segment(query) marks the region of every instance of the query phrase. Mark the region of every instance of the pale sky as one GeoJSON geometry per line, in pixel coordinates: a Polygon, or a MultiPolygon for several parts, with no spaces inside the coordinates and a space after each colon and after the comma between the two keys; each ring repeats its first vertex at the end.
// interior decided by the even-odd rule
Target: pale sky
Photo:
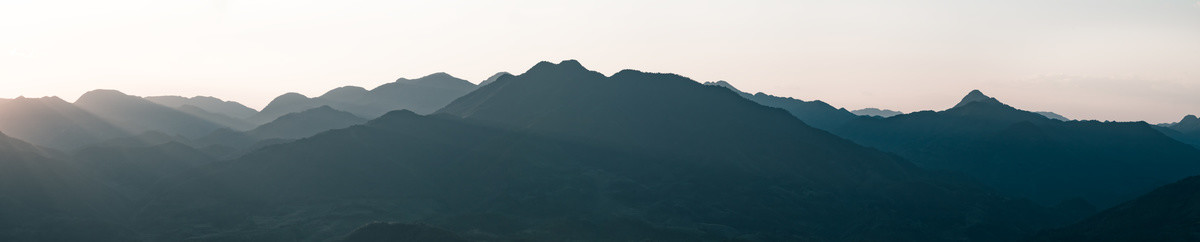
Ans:
{"type": "Polygon", "coordinates": [[[701,82],[726,80],[746,91],[820,100],[849,109],[876,107],[904,111],[941,110],[952,106],[971,89],[978,89],[1015,107],[1036,111],[1053,111],[1072,118],[1127,121],[1174,122],[1186,114],[1200,114],[1200,3],[1195,0],[1024,0],[990,1],[956,0],[914,1],[877,0],[803,1],[356,1],[191,0],[28,1],[0,0],[0,98],[58,96],[70,101],[91,89],[117,89],[133,95],[211,95],[260,109],[275,96],[292,91],[314,96],[339,86],[354,85],[372,88],[400,77],[414,78],[441,71],[476,83],[501,70],[519,74],[539,61],[579,60],[587,67],[609,75],[623,69],[678,73],[701,82]]]}

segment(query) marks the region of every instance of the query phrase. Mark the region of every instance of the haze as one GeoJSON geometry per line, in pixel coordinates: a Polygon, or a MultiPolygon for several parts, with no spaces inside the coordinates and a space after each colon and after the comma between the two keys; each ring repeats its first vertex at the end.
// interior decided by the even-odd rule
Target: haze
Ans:
{"type": "Polygon", "coordinates": [[[290,90],[313,96],[344,84],[374,87],[401,77],[414,78],[442,71],[477,83],[500,70],[519,73],[536,61],[577,59],[608,75],[625,68],[684,74],[699,81],[727,80],[745,91],[820,100],[849,109],[872,107],[909,111],[948,108],[968,91],[976,88],[1021,109],[1056,112],[1075,119],[1172,122],[1187,114],[1200,114],[1200,7],[1196,0],[1008,1],[624,1],[582,2],[540,1],[335,1],[56,1],[0,2],[0,97],[59,96],[71,101],[89,89],[118,89],[133,95],[211,95],[261,108],[274,97],[290,90]]]}

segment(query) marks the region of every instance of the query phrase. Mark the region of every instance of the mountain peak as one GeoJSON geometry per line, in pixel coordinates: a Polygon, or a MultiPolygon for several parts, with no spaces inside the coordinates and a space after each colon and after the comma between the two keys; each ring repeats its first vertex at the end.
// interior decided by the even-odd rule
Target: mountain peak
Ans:
{"type": "Polygon", "coordinates": [[[526,70],[526,74],[530,73],[553,72],[592,72],[585,68],[581,63],[576,60],[570,59],[572,60],[564,60],[557,64],[552,63],[547,61],[543,61],[538,63],[527,71],[526,70]]]}
{"type": "Polygon", "coordinates": [[[720,80],[716,82],[708,82],[704,83],[704,85],[717,86],[726,88],[731,90],[737,93],[742,93],[742,92],[731,84],[723,80],[720,80]]]}
{"type": "Polygon", "coordinates": [[[1200,118],[1194,115],[1186,115],[1180,122],[1181,124],[1188,123],[1200,123],[1200,118]]]}
{"type": "Polygon", "coordinates": [[[120,98],[128,96],[128,95],[122,92],[116,90],[108,89],[97,89],[85,93],[78,99],[80,100],[101,99],[120,98]]]}
{"type": "MultiPolygon", "coordinates": [[[[439,72],[430,74],[420,78],[414,79],[399,78],[395,83],[432,86],[443,87],[466,87],[475,86],[475,84],[444,72],[439,72]]],[[[384,84],[384,86],[388,86],[390,84],[395,85],[390,83],[388,84],[384,84]]],[[[377,91],[380,88],[376,88],[377,91]]]]}
{"type": "Polygon", "coordinates": [[[955,108],[967,105],[967,104],[975,102],[986,102],[991,103],[1002,104],[996,99],[988,96],[984,94],[978,90],[972,90],[957,104],[953,107],[955,108]]]}
{"type": "Polygon", "coordinates": [[[1187,133],[1200,131],[1200,118],[1194,115],[1187,115],[1179,122],[1175,124],[1169,127],[1178,131],[1187,133]]]}
{"type": "Polygon", "coordinates": [[[418,79],[433,78],[457,78],[447,73],[443,72],[435,72],[437,73],[430,74],[418,79]]]}
{"type": "Polygon", "coordinates": [[[353,98],[362,96],[366,95],[369,91],[363,87],[353,86],[343,86],[331,90],[320,96],[320,97],[325,98],[331,98],[340,99],[353,98]]]}

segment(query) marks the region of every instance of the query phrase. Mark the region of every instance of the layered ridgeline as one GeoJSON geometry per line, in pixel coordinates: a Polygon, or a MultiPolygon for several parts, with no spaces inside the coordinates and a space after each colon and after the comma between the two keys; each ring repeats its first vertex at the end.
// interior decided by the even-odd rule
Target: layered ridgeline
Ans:
{"type": "Polygon", "coordinates": [[[971,240],[1013,240],[1055,221],[1032,203],[1000,196],[972,182],[930,174],[897,157],[860,146],[804,124],[784,110],[757,105],[724,88],[707,86],[679,76],[624,70],[610,77],[588,70],[573,60],[556,64],[541,62],[520,76],[507,75],[455,101],[433,115],[424,117],[409,111],[394,111],[364,124],[258,150],[239,159],[206,168],[193,177],[163,184],[171,188],[159,199],[145,207],[139,229],[155,240],[179,240],[201,236],[207,240],[327,240],[361,228],[386,234],[432,231],[439,237],[494,241],[532,240],[537,241],[590,240],[594,241],[801,240],[899,240],[922,241],[971,240]],[[376,221],[389,221],[430,226],[362,226],[376,221]]]}
{"type": "Polygon", "coordinates": [[[0,131],[13,137],[42,146],[58,149],[69,150],[115,138],[132,134],[80,108],[57,97],[29,98],[20,97],[15,99],[0,99],[0,131]]]}
{"type": "Polygon", "coordinates": [[[1200,241],[1200,190],[1200,177],[1191,177],[1162,187],[1131,201],[1123,203],[1077,223],[1060,229],[1049,230],[1039,234],[1035,241],[1200,241]]]}
{"type": "Polygon", "coordinates": [[[234,101],[226,101],[213,97],[199,96],[188,98],[177,96],[151,96],[144,99],[166,106],[171,107],[200,118],[238,130],[248,130],[256,126],[247,120],[258,112],[257,111],[234,101]]]}
{"type": "Polygon", "coordinates": [[[398,110],[409,110],[422,114],[431,113],[476,88],[475,84],[449,75],[445,73],[436,73],[421,78],[413,79],[400,78],[394,82],[385,84],[370,90],[361,87],[349,86],[333,89],[318,97],[310,98],[298,93],[290,93],[279,96],[271,102],[259,113],[249,119],[252,123],[261,124],[271,121],[286,114],[302,111],[323,106],[330,106],[338,110],[346,111],[365,118],[376,118],[389,111],[398,110]]]}
{"type": "Polygon", "coordinates": [[[1062,121],[1071,121],[1072,119],[1066,117],[1056,113],[1047,111],[1041,111],[1037,112],[1034,112],[1050,119],[1052,119],[1062,121]]]}
{"type": "Polygon", "coordinates": [[[188,98],[177,96],[151,96],[144,99],[163,105],[174,108],[181,108],[187,106],[197,107],[206,111],[238,119],[247,119],[257,113],[257,110],[252,109],[237,102],[222,100],[214,97],[198,96],[188,98]]]}
{"type": "Polygon", "coordinates": [[[851,113],[861,116],[875,116],[884,118],[899,115],[904,113],[902,112],[887,109],[869,108],[862,109],[851,111],[851,113]]]}
{"type": "Polygon", "coordinates": [[[327,130],[340,129],[367,122],[367,120],[347,112],[336,110],[328,106],[323,106],[299,112],[287,114],[273,121],[244,132],[230,129],[221,129],[194,141],[201,146],[219,145],[240,150],[252,149],[269,144],[283,143],[287,141],[311,136],[327,130]]]}
{"type": "Polygon", "coordinates": [[[952,108],[941,112],[925,111],[885,118],[860,118],[832,131],[836,134],[864,145],[895,153],[926,168],[964,173],[1006,193],[1029,198],[1044,204],[1054,204],[1080,197],[1097,207],[1106,208],[1184,177],[1200,174],[1200,151],[1165,136],[1144,122],[1128,123],[1088,121],[1062,121],[1049,119],[1040,114],[1019,110],[977,91],[972,91],[952,108]]]}
{"type": "Polygon", "coordinates": [[[188,137],[200,137],[225,126],[184,112],[176,109],[161,105],[139,97],[129,95],[113,90],[96,90],[85,93],[73,104],[117,126],[134,133],[140,133],[148,131],[158,131],[169,134],[176,134],[188,137]]]}
{"type": "Polygon", "coordinates": [[[793,115],[804,122],[808,125],[824,130],[835,128],[848,121],[857,117],[857,115],[848,111],[843,108],[836,108],[820,100],[805,101],[787,97],[781,97],[770,95],[760,92],[753,95],[739,90],[727,82],[723,81],[716,82],[706,82],[705,85],[719,86],[727,88],[741,96],[764,106],[780,108],[786,110],[793,115]]]}
{"type": "Polygon", "coordinates": [[[1200,118],[1194,115],[1186,115],[1180,122],[1156,126],[1155,128],[1159,130],[1165,134],[1182,142],[1190,144],[1200,149],[1200,118]]]}
{"type": "Polygon", "coordinates": [[[48,158],[45,153],[32,145],[0,133],[0,241],[132,241],[134,233],[119,225],[121,215],[129,213],[128,207],[108,188],[87,170],[71,162],[48,158]]]}

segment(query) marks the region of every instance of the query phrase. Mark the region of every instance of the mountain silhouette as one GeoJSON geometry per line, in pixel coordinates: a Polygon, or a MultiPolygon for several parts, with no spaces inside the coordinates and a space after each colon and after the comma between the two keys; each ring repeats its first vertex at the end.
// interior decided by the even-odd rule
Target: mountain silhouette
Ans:
{"type": "Polygon", "coordinates": [[[1180,141],[1194,146],[1195,147],[1200,148],[1200,119],[1193,115],[1186,115],[1180,122],[1155,126],[1156,129],[1168,136],[1180,141]]]}
{"type": "Polygon", "coordinates": [[[142,98],[125,94],[114,90],[94,90],[84,94],[76,101],[75,105],[117,126],[135,133],[139,133],[147,131],[158,131],[170,134],[176,134],[188,137],[198,137],[211,132],[224,126],[142,98]]]}
{"type": "Polygon", "coordinates": [[[989,104],[998,105],[1005,105],[996,99],[985,95],[979,90],[972,90],[959,102],[952,108],[958,108],[970,104],[978,102],[989,104]]]}
{"type": "Polygon", "coordinates": [[[185,113],[210,122],[233,129],[240,130],[247,130],[255,127],[255,125],[249,121],[228,116],[224,114],[211,112],[199,107],[191,105],[184,105],[177,108],[176,109],[185,113]]]}
{"type": "Polygon", "coordinates": [[[520,76],[506,76],[456,100],[430,117],[405,110],[395,111],[361,125],[321,133],[308,138],[263,148],[234,160],[196,172],[196,176],[165,183],[171,193],[146,206],[142,230],[166,232],[155,234],[157,240],[176,240],[202,235],[209,239],[306,240],[339,236],[371,221],[421,222],[456,232],[470,240],[505,241],[513,240],[678,241],[715,240],[1010,240],[1030,234],[1036,228],[1053,225],[1056,218],[1030,202],[1000,196],[973,182],[926,172],[895,156],[857,145],[807,125],[784,110],[762,106],[720,87],[706,86],[676,75],[624,70],[610,77],[588,70],[574,60],[555,64],[542,61],[520,76]],[[207,211],[201,216],[185,216],[196,211],[207,211]]]}
{"type": "Polygon", "coordinates": [[[323,106],[296,113],[287,114],[271,122],[243,132],[229,129],[220,129],[195,141],[202,147],[217,145],[228,147],[240,150],[250,150],[271,144],[277,144],[296,139],[308,137],[325,131],[344,128],[363,123],[367,121],[350,113],[336,110],[328,106],[323,106]]]}
{"type": "Polygon", "coordinates": [[[181,108],[185,106],[193,106],[205,111],[222,115],[241,120],[249,118],[258,112],[258,111],[233,101],[225,101],[214,97],[202,96],[197,96],[189,98],[178,96],[151,96],[144,99],[163,105],[174,108],[181,108]]]}
{"type": "Polygon", "coordinates": [[[263,124],[286,114],[302,111],[323,106],[330,106],[335,109],[349,112],[357,116],[368,118],[376,118],[389,111],[405,109],[424,114],[432,113],[457,98],[475,89],[476,85],[464,80],[440,72],[416,79],[409,79],[401,78],[391,83],[384,84],[371,90],[360,87],[352,86],[340,87],[329,91],[318,97],[311,98],[295,93],[288,93],[276,98],[271,102],[258,114],[250,118],[251,123],[263,124]]]}
{"type": "Polygon", "coordinates": [[[1064,116],[1060,115],[1056,113],[1045,111],[1040,111],[1038,112],[1034,112],[1036,113],[1044,116],[1050,119],[1062,121],[1070,121],[1072,120],[1064,116]]]}
{"type": "Polygon", "coordinates": [[[106,140],[131,135],[128,132],[80,108],[57,97],[29,98],[22,97],[14,99],[0,101],[0,131],[22,140],[28,141],[37,145],[64,150],[71,150],[106,140]]]}
{"type": "Polygon", "coordinates": [[[503,76],[509,76],[513,75],[507,72],[498,72],[485,80],[478,84],[478,86],[484,86],[492,83],[503,76]]]}
{"type": "Polygon", "coordinates": [[[887,109],[869,108],[862,109],[851,111],[851,113],[861,116],[875,116],[885,118],[903,114],[903,112],[896,111],[887,109]]]}
{"type": "Polygon", "coordinates": [[[1013,108],[975,90],[953,108],[941,112],[925,111],[885,118],[860,118],[834,130],[836,134],[864,145],[895,153],[929,169],[961,172],[1011,195],[1026,197],[1046,205],[1056,204],[1068,199],[1082,198],[1100,208],[1106,208],[1135,197],[1156,187],[1200,172],[1200,151],[1166,137],[1144,122],[1132,123],[1051,120],[1042,115],[1013,108]]]}
{"type": "Polygon", "coordinates": [[[272,138],[295,139],[308,137],[324,131],[344,128],[364,123],[368,120],[359,117],[347,112],[336,110],[328,106],[322,106],[301,112],[284,115],[274,121],[260,126],[246,133],[256,137],[267,139],[272,138]]]}
{"type": "Polygon", "coordinates": [[[267,106],[263,108],[260,112],[248,119],[251,123],[260,125],[274,120],[281,116],[288,114],[322,106],[321,102],[298,93],[287,93],[273,99],[267,106]]]}
{"type": "Polygon", "coordinates": [[[748,93],[742,92],[727,82],[723,81],[717,82],[708,82],[704,84],[707,85],[725,87],[743,97],[765,106],[784,109],[810,126],[825,130],[837,127],[844,123],[857,117],[858,116],[842,108],[836,108],[820,100],[806,101],[785,97],[772,96],[761,92],[752,95],[748,93]]]}
{"type": "Polygon", "coordinates": [[[1200,239],[1196,232],[1200,230],[1200,196],[1200,176],[1185,179],[1158,188],[1133,200],[1121,204],[1097,214],[1075,224],[1058,229],[1049,230],[1039,234],[1033,241],[1195,241],[1200,239]]]}

